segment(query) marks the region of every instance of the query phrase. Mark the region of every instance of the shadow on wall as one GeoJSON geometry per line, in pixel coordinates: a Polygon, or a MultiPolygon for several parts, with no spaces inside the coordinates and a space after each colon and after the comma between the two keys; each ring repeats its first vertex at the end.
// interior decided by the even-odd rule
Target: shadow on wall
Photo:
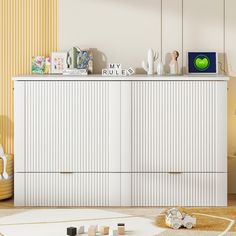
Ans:
{"type": "Polygon", "coordinates": [[[8,153],[9,153],[10,147],[7,147],[6,144],[13,143],[8,140],[13,140],[13,135],[14,125],[12,121],[6,116],[0,116],[0,143],[1,143],[3,147],[5,152],[8,153]]]}
{"type": "Polygon", "coordinates": [[[147,73],[144,69],[140,67],[141,68],[135,68],[135,74],[147,74],[147,73]]]}
{"type": "Polygon", "coordinates": [[[169,74],[170,72],[170,66],[169,65],[171,61],[171,53],[167,53],[165,56],[165,58],[164,69],[165,73],[169,74]]]}
{"type": "Polygon", "coordinates": [[[91,51],[93,55],[94,64],[93,65],[93,73],[96,74],[102,74],[102,69],[106,68],[107,66],[107,57],[104,53],[100,51],[96,48],[89,48],[89,51],[91,51]]]}
{"type": "Polygon", "coordinates": [[[232,78],[236,79],[236,71],[233,71],[233,65],[231,64],[229,59],[228,58],[227,54],[225,54],[225,67],[226,67],[225,69],[226,75],[232,78]]]}
{"type": "Polygon", "coordinates": [[[223,75],[228,73],[227,62],[227,58],[225,53],[218,53],[218,69],[219,67],[218,72],[219,74],[223,74],[223,75]]]}

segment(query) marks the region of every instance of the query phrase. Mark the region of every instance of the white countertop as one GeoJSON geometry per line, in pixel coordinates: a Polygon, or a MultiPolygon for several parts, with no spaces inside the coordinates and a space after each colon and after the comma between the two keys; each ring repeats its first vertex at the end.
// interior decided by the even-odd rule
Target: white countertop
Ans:
{"type": "Polygon", "coordinates": [[[155,75],[151,76],[145,75],[135,75],[124,77],[118,76],[108,77],[110,76],[94,75],[81,76],[73,75],[58,75],[52,74],[50,75],[30,75],[14,76],[12,79],[15,81],[225,81],[229,80],[229,77],[222,75],[186,75],[172,76],[168,75],[160,76],[155,75]]]}

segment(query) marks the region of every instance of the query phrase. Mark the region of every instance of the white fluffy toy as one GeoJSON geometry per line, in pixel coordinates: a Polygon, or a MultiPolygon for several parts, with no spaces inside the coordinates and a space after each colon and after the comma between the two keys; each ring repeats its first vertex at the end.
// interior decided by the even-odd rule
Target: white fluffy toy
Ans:
{"type": "Polygon", "coordinates": [[[0,179],[8,179],[9,176],[8,175],[6,170],[7,166],[7,159],[2,146],[0,143],[0,157],[3,161],[3,171],[2,176],[0,173],[0,179]]]}

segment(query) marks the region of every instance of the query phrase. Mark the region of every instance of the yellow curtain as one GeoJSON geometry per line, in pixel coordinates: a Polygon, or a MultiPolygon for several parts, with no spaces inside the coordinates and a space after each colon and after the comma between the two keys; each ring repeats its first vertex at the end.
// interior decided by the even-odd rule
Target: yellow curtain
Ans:
{"type": "Polygon", "coordinates": [[[0,143],[2,143],[6,153],[14,153],[14,106],[13,99],[14,95],[13,88],[14,83],[10,80],[12,76],[16,75],[31,74],[31,57],[37,55],[42,55],[49,56],[52,51],[56,51],[58,48],[58,0],[0,0],[0,143]]]}

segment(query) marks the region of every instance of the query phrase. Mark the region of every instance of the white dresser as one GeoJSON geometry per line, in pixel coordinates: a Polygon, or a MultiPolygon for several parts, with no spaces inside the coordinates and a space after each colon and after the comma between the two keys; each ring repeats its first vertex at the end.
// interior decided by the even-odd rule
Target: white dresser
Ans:
{"type": "Polygon", "coordinates": [[[154,77],[138,76],[127,78],[111,78],[95,76],[83,77],[53,76],[14,77],[15,111],[15,206],[176,206],[227,206],[227,77],[202,77],[192,76],[170,77],[154,77]]]}

